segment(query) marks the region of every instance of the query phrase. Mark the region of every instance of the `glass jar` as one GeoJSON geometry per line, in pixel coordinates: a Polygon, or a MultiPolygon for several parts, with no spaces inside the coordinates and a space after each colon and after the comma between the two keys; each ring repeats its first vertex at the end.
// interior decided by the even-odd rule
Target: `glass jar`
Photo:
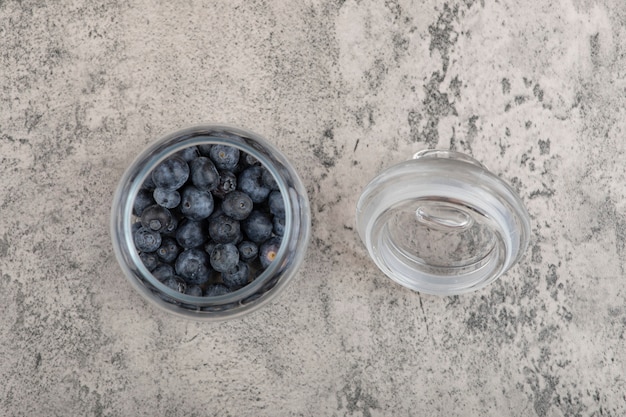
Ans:
{"type": "Polygon", "coordinates": [[[295,170],[283,154],[259,135],[243,129],[222,125],[200,125],[173,132],[161,138],[142,152],[124,173],[114,196],[111,219],[111,233],[116,256],[128,281],[148,301],[164,310],[185,317],[213,321],[235,318],[251,312],[266,304],[284,290],[294,277],[304,258],[310,234],[310,209],[306,191],[295,170]],[[142,262],[134,245],[132,230],[134,201],[141,187],[156,166],[175,153],[190,146],[220,144],[235,147],[257,159],[274,177],[282,194],[285,206],[285,227],[282,242],[274,260],[262,273],[246,286],[225,295],[204,297],[182,294],[168,287],[154,277],[142,262]]]}
{"type": "Polygon", "coordinates": [[[521,257],[527,248],[530,234],[530,219],[522,201],[513,189],[474,159],[461,153],[442,150],[427,150],[415,154],[413,158],[385,170],[366,186],[358,202],[356,215],[358,232],[376,265],[389,277],[400,284],[416,291],[440,295],[453,295],[477,290],[491,283],[512,267],[521,257]]]}

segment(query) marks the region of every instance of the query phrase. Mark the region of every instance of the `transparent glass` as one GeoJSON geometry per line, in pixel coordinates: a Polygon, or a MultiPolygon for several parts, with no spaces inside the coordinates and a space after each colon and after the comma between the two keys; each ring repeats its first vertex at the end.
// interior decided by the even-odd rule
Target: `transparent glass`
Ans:
{"type": "Polygon", "coordinates": [[[200,125],[173,132],[161,138],[141,153],[124,173],[114,196],[111,219],[111,233],[116,256],[129,282],[146,300],[164,310],[182,316],[201,320],[216,321],[238,317],[258,309],[276,297],[292,280],[303,260],[310,236],[310,208],[305,188],[295,170],[283,154],[259,135],[243,129],[222,125],[200,125]],[[236,147],[259,160],[273,175],[277,182],[285,202],[286,218],[285,230],[281,246],[275,259],[263,273],[246,286],[229,294],[213,297],[197,297],[179,293],[169,288],[152,276],[140,259],[134,244],[131,230],[133,202],[141,186],[154,167],[171,155],[185,148],[204,144],[224,144],[236,147]]]}
{"type": "Polygon", "coordinates": [[[381,173],[366,186],[358,202],[356,217],[358,233],[378,267],[388,276],[403,286],[421,292],[440,295],[455,295],[479,289],[491,283],[512,267],[522,256],[527,248],[530,234],[530,219],[522,201],[512,188],[471,157],[457,152],[438,150],[429,150],[416,153],[413,158],[392,167],[381,173]]]}

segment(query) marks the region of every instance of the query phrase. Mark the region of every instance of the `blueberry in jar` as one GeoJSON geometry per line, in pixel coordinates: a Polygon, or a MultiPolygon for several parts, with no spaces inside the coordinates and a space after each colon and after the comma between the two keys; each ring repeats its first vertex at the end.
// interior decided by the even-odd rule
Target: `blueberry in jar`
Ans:
{"type": "Polygon", "coordinates": [[[154,277],[159,281],[163,281],[168,278],[173,277],[175,276],[175,272],[173,267],[171,265],[167,264],[161,263],[152,271],[151,272],[154,277]]]}
{"type": "Polygon", "coordinates": [[[285,231],[285,222],[286,222],[285,218],[275,216],[273,219],[273,231],[275,235],[279,236],[283,236],[285,231]]]}
{"type": "Polygon", "coordinates": [[[219,173],[220,177],[218,187],[213,191],[213,195],[219,198],[224,198],[227,194],[232,192],[236,190],[237,184],[237,178],[235,174],[231,171],[220,171],[219,173]]]}
{"type": "Polygon", "coordinates": [[[154,253],[149,253],[143,252],[139,254],[140,258],[145,267],[150,271],[152,271],[157,267],[158,263],[158,258],[156,254],[154,253]]]}
{"type": "Polygon", "coordinates": [[[212,268],[217,271],[223,273],[233,268],[238,264],[239,260],[239,253],[237,247],[233,244],[229,243],[227,244],[217,244],[210,254],[210,263],[212,268]]]}
{"type": "Polygon", "coordinates": [[[228,145],[216,144],[211,147],[209,151],[209,156],[217,168],[221,170],[230,170],[234,169],[237,165],[239,160],[240,155],[240,151],[236,148],[228,145]]]}
{"type": "Polygon", "coordinates": [[[209,228],[208,228],[211,239],[218,243],[231,243],[236,242],[240,235],[240,222],[224,214],[220,214],[219,216],[209,219],[209,228]]]}
{"type": "Polygon", "coordinates": [[[249,216],[252,211],[254,206],[252,201],[248,195],[240,191],[233,191],[224,197],[221,208],[226,215],[236,220],[243,220],[249,216]]]}
{"type": "Polygon", "coordinates": [[[238,248],[240,260],[245,262],[249,262],[255,259],[258,255],[258,246],[254,242],[248,241],[243,241],[238,244],[238,248]]]}
{"type": "Polygon", "coordinates": [[[203,293],[202,288],[198,285],[193,284],[195,285],[188,286],[185,292],[186,296],[187,295],[198,297],[202,297],[203,293]]]}
{"type": "Polygon", "coordinates": [[[285,218],[285,205],[284,200],[280,191],[272,191],[268,197],[268,204],[270,212],[275,216],[285,218]]]}
{"type": "Polygon", "coordinates": [[[185,220],[178,228],[176,232],[176,239],[180,246],[186,249],[195,248],[202,245],[206,240],[206,233],[204,230],[203,223],[191,220],[185,220]]]}
{"type": "Polygon", "coordinates": [[[153,192],[153,197],[155,202],[159,205],[165,208],[170,209],[177,207],[180,203],[181,199],[179,191],[174,190],[167,190],[160,188],[155,188],[153,192]]]}
{"type": "Polygon", "coordinates": [[[235,266],[227,271],[222,273],[222,281],[229,289],[234,290],[242,287],[246,285],[248,281],[249,273],[249,268],[247,263],[243,262],[238,262],[235,266]]]}
{"type": "Polygon", "coordinates": [[[182,189],[181,196],[180,210],[182,215],[183,215],[189,219],[198,221],[206,218],[210,216],[214,209],[214,201],[211,193],[199,189],[192,185],[188,185],[182,189]]]}
{"type": "Polygon", "coordinates": [[[150,206],[143,210],[141,217],[141,222],[143,227],[150,230],[157,232],[162,232],[166,230],[172,220],[171,212],[167,209],[156,204],[150,206]]]}
{"type": "Polygon", "coordinates": [[[187,285],[186,284],[184,280],[179,277],[175,276],[167,278],[162,283],[171,289],[180,293],[185,293],[187,285]]]}
{"type": "Polygon", "coordinates": [[[266,268],[273,262],[277,255],[281,245],[282,241],[280,237],[274,237],[269,239],[260,245],[259,252],[259,257],[263,268],[266,268]]]}
{"type": "Polygon", "coordinates": [[[263,203],[270,193],[270,189],[266,187],[262,180],[263,170],[262,166],[253,166],[248,168],[241,173],[238,178],[238,188],[249,196],[254,203],[263,203]]]}
{"type": "Polygon", "coordinates": [[[198,157],[190,163],[191,181],[198,189],[205,191],[213,191],[218,187],[220,179],[219,173],[211,160],[206,157],[198,157]]]}
{"type": "Polygon", "coordinates": [[[175,261],[180,251],[180,248],[177,244],[176,240],[170,237],[166,237],[162,239],[162,245],[157,249],[156,253],[159,259],[163,262],[167,263],[171,263],[175,261]]]}
{"type": "Polygon", "coordinates": [[[209,281],[211,273],[211,269],[209,265],[209,256],[202,249],[186,249],[176,258],[175,269],[176,273],[181,277],[185,279],[188,284],[192,284],[203,285],[209,281]]]}
{"type": "Polygon", "coordinates": [[[242,223],[242,228],[248,239],[256,243],[261,243],[271,237],[273,228],[272,220],[269,214],[256,210],[254,210],[242,223]]]}
{"type": "Polygon", "coordinates": [[[189,179],[190,169],[186,161],[176,156],[172,156],[159,164],[152,172],[152,179],[156,187],[166,190],[175,190],[181,187],[189,179]]]}
{"type": "Polygon", "coordinates": [[[141,252],[153,252],[157,250],[161,244],[162,237],[159,233],[146,228],[142,226],[134,234],[134,242],[137,249],[141,252]]]}

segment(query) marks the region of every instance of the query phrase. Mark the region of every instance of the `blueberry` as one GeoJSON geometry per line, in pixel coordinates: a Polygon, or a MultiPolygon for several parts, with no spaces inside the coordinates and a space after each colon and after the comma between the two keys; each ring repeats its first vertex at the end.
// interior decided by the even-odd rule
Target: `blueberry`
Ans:
{"type": "Polygon", "coordinates": [[[214,218],[209,219],[209,225],[208,229],[210,237],[217,243],[229,243],[236,242],[240,234],[240,225],[239,221],[233,219],[225,214],[222,214],[214,218]]]}
{"type": "Polygon", "coordinates": [[[233,191],[224,197],[221,208],[226,215],[236,220],[243,220],[249,216],[253,208],[253,203],[248,195],[240,191],[233,191]]]}
{"type": "Polygon", "coordinates": [[[185,293],[187,285],[186,284],[184,280],[179,277],[175,276],[167,278],[162,283],[171,289],[180,293],[185,293]]]}
{"type": "Polygon", "coordinates": [[[230,293],[230,290],[225,285],[219,284],[212,284],[214,285],[209,285],[206,289],[204,295],[206,297],[214,297],[224,295],[230,293]]]}
{"type": "Polygon", "coordinates": [[[239,160],[240,154],[239,149],[228,145],[216,144],[211,147],[209,153],[209,157],[214,163],[217,168],[223,170],[230,170],[234,169],[237,165],[239,160]]]}
{"type": "Polygon", "coordinates": [[[253,166],[260,165],[260,162],[255,157],[251,155],[246,153],[247,154],[243,155],[243,160],[246,166],[253,166]]]}
{"type": "Polygon", "coordinates": [[[273,231],[275,235],[279,236],[283,236],[285,231],[285,225],[286,223],[285,218],[275,216],[273,219],[273,231]]]}
{"type": "Polygon", "coordinates": [[[195,248],[202,245],[206,240],[206,233],[202,223],[190,220],[185,220],[178,228],[176,232],[176,239],[180,246],[186,249],[195,248]]]}
{"type": "Polygon", "coordinates": [[[163,262],[170,263],[175,261],[180,251],[180,247],[179,247],[174,239],[170,237],[166,237],[162,239],[162,245],[157,249],[156,253],[159,259],[163,262]]]}
{"type": "Polygon", "coordinates": [[[248,239],[256,243],[260,243],[270,238],[272,233],[273,227],[272,221],[269,214],[254,210],[242,223],[242,228],[248,239]]]}
{"type": "Polygon", "coordinates": [[[219,174],[214,164],[209,158],[203,157],[198,157],[190,163],[191,181],[199,190],[210,191],[214,190],[218,187],[220,179],[219,174]]]}
{"type": "Polygon", "coordinates": [[[239,261],[239,253],[237,247],[233,244],[229,243],[227,244],[219,244],[215,246],[210,255],[210,261],[211,267],[215,270],[219,272],[225,272],[231,269],[236,266],[239,261]]]}
{"type": "Polygon", "coordinates": [[[170,209],[177,207],[180,203],[181,197],[178,191],[174,190],[165,190],[161,188],[156,188],[153,192],[153,197],[155,202],[159,205],[165,208],[170,209]]]}
{"type": "Polygon", "coordinates": [[[271,190],[279,190],[279,187],[274,176],[273,176],[269,170],[265,169],[264,168],[262,176],[262,180],[264,185],[271,190]]]}
{"type": "Polygon", "coordinates": [[[188,295],[197,297],[201,297],[203,296],[203,292],[200,286],[194,284],[187,287],[185,294],[188,295]]]}
{"type": "Polygon", "coordinates": [[[259,257],[263,268],[267,268],[277,256],[282,240],[280,237],[273,237],[260,245],[259,252],[259,257]]]}
{"type": "Polygon", "coordinates": [[[200,155],[197,147],[196,146],[192,146],[183,149],[174,155],[178,157],[189,163],[195,159],[200,155]]]}
{"type": "Polygon", "coordinates": [[[253,166],[248,168],[241,173],[238,178],[238,188],[249,196],[254,203],[262,203],[268,196],[270,189],[265,186],[262,180],[263,168],[260,166],[253,166]]]}
{"type": "Polygon", "coordinates": [[[157,267],[158,263],[158,259],[156,254],[154,253],[148,253],[142,252],[139,256],[142,262],[146,268],[150,271],[152,271],[157,267]]]}
{"type": "Polygon", "coordinates": [[[236,189],[237,185],[237,180],[236,176],[233,172],[229,171],[219,171],[220,178],[219,185],[213,192],[214,196],[221,198],[224,198],[226,194],[230,193],[236,189]]]}
{"type": "Polygon", "coordinates": [[[268,199],[268,203],[270,212],[275,216],[281,217],[285,218],[285,205],[284,200],[280,191],[272,191],[269,195],[268,199]]]}
{"type": "Polygon", "coordinates": [[[175,272],[173,267],[171,265],[162,263],[162,264],[157,265],[157,267],[152,271],[151,272],[154,277],[159,281],[163,281],[168,278],[175,276],[175,272]]]}
{"type": "Polygon", "coordinates": [[[178,257],[175,264],[176,273],[187,281],[187,283],[201,285],[205,284],[210,280],[211,272],[209,257],[202,249],[185,249],[178,257]]]}
{"type": "Polygon", "coordinates": [[[155,204],[152,193],[151,191],[142,188],[138,192],[133,203],[133,212],[136,216],[140,216],[146,208],[150,206],[155,204]]]}
{"type": "Polygon", "coordinates": [[[239,255],[241,261],[248,262],[253,260],[257,257],[258,253],[258,246],[254,242],[248,241],[242,241],[238,246],[239,255]]]}
{"type": "Polygon", "coordinates": [[[190,169],[186,161],[177,156],[173,156],[160,163],[152,172],[152,178],[156,186],[165,190],[175,190],[179,188],[189,179],[190,169]]]}
{"type": "Polygon", "coordinates": [[[155,204],[144,209],[141,216],[141,222],[143,227],[151,230],[156,232],[160,232],[165,231],[169,224],[172,220],[172,216],[169,210],[165,208],[155,204]]]}
{"type": "Polygon", "coordinates": [[[221,274],[222,278],[222,282],[229,288],[233,290],[240,288],[246,285],[248,281],[249,273],[249,268],[247,264],[243,262],[237,262],[239,263],[229,270],[221,274]]]}
{"type": "Polygon", "coordinates": [[[142,226],[142,227],[135,232],[134,237],[134,242],[137,249],[142,252],[153,252],[157,250],[161,244],[161,236],[158,232],[152,231],[142,226]]]}
{"type": "Polygon", "coordinates": [[[191,185],[188,185],[182,189],[181,197],[180,210],[183,215],[189,219],[194,220],[201,220],[210,216],[214,209],[214,201],[211,193],[199,189],[191,185]]]}

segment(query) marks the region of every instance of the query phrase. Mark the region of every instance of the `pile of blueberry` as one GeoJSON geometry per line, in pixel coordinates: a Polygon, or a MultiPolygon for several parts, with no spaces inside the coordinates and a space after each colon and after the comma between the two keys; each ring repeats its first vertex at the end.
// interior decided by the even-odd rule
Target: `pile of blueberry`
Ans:
{"type": "Polygon", "coordinates": [[[209,297],[223,295],[245,286],[267,268],[277,255],[285,228],[285,209],[284,200],[273,175],[252,156],[234,147],[220,144],[208,144],[185,148],[156,166],[142,186],[134,200],[133,213],[137,219],[132,228],[135,246],[143,263],[153,276],[170,288],[189,295],[209,297]]]}

